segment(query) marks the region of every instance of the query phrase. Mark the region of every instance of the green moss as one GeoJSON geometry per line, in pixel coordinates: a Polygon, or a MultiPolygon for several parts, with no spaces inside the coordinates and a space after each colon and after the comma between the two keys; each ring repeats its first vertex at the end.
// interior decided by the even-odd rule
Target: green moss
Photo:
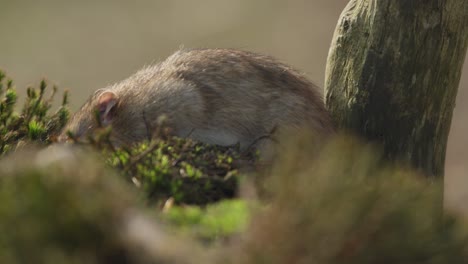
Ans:
{"type": "Polygon", "coordinates": [[[33,120],[29,122],[28,127],[28,138],[31,140],[35,140],[40,139],[40,138],[45,136],[47,132],[46,128],[42,126],[42,124],[34,120],[33,120]]]}
{"type": "Polygon", "coordinates": [[[205,208],[194,206],[172,207],[163,214],[163,218],[183,232],[187,232],[204,240],[211,241],[222,238],[226,238],[235,234],[238,234],[245,230],[249,217],[249,211],[246,201],[242,200],[224,200],[224,201],[209,205],[205,208]]]}
{"type": "Polygon", "coordinates": [[[211,146],[188,139],[183,139],[175,137],[168,137],[164,138],[157,138],[150,142],[144,142],[132,148],[122,148],[109,152],[108,162],[113,166],[122,169],[124,176],[141,189],[150,202],[164,203],[168,198],[174,198],[176,203],[193,204],[205,204],[223,199],[234,197],[237,191],[237,178],[240,176],[238,170],[240,166],[233,163],[233,159],[240,159],[240,154],[234,149],[225,147],[211,146]]]}
{"type": "Polygon", "coordinates": [[[15,111],[17,100],[17,94],[12,80],[8,79],[4,73],[0,70],[0,155],[3,155],[16,147],[19,143],[32,142],[39,144],[48,144],[53,141],[55,136],[65,124],[68,121],[69,113],[67,106],[67,92],[64,95],[62,104],[55,113],[49,113],[57,88],[53,87],[51,94],[47,99],[45,95],[48,86],[45,81],[41,81],[38,89],[31,87],[27,89],[27,96],[24,105],[19,114],[15,111]]]}

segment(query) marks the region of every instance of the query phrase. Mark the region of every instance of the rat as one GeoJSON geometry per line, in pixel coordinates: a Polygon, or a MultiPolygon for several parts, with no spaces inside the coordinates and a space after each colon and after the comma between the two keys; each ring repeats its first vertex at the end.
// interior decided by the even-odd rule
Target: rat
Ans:
{"type": "Polygon", "coordinates": [[[169,127],[172,134],[179,137],[191,138],[206,143],[224,146],[237,145],[243,150],[249,148],[261,138],[271,134],[293,129],[307,128],[319,135],[328,135],[335,130],[317,87],[299,72],[269,56],[233,49],[183,49],[177,51],[162,62],[144,68],[125,80],[96,91],[70,119],[59,137],[59,141],[66,141],[69,133],[80,139],[92,134],[99,126],[112,126],[111,141],[118,146],[132,144],[150,138],[151,130],[158,126],[159,117],[165,116],[165,124],[169,127]],[[99,114],[96,120],[96,110],[99,114]]]}

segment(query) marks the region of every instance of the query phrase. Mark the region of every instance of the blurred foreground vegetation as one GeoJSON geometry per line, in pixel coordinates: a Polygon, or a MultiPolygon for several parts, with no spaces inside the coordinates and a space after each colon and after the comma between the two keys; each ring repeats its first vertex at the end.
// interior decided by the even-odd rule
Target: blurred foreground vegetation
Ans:
{"type": "Polygon", "coordinates": [[[69,116],[66,93],[60,107],[54,112],[51,107],[56,88],[48,89],[47,82],[40,82],[38,89],[30,88],[24,106],[16,113],[16,93],[12,82],[0,72],[0,263],[468,263],[467,230],[463,220],[441,212],[441,182],[432,182],[410,170],[386,164],[375,148],[350,137],[338,136],[326,143],[319,143],[306,133],[288,141],[280,158],[270,168],[258,169],[253,153],[240,153],[235,147],[227,148],[211,146],[189,140],[160,135],[136,146],[115,149],[108,140],[109,130],[103,128],[86,144],[61,145],[51,144],[69,116]]]}

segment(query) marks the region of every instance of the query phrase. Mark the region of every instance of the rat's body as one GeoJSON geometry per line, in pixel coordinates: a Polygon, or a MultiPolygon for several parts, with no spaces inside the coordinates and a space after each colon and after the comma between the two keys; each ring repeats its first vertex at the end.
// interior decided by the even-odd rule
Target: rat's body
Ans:
{"type": "Polygon", "coordinates": [[[329,116],[323,105],[323,100],[312,83],[291,68],[269,57],[248,52],[224,49],[179,50],[161,63],[143,69],[122,82],[97,91],[71,119],[63,131],[70,131],[78,137],[82,137],[93,131],[96,126],[94,111],[99,110],[102,125],[112,124],[112,139],[119,144],[129,144],[150,138],[151,129],[157,127],[159,115],[167,116],[167,124],[175,136],[188,137],[210,144],[229,145],[240,143],[241,149],[249,146],[261,137],[267,135],[276,129],[307,127],[321,134],[327,134],[333,131],[329,116]]]}

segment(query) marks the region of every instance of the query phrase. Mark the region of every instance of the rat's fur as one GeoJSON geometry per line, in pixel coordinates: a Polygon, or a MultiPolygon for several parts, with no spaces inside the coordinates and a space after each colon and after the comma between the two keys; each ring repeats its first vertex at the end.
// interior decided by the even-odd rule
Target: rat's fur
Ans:
{"type": "Polygon", "coordinates": [[[94,111],[98,110],[101,114],[101,120],[104,125],[111,124],[113,129],[112,139],[118,144],[129,144],[149,138],[148,128],[154,129],[157,125],[158,116],[166,115],[167,123],[175,135],[182,137],[189,137],[207,143],[222,145],[240,144],[241,149],[247,148],[259,138],[277,130],[305,127],[325,136],[334,130],[320,95],[317,91],[317,87],[296,71],[270,57],[243,51],[227,49],[195,49],[193,50],[179,50],[162,62],[143,69],[121,82],[97,91],[70,120],[60,138],[64,140],[67,130],[79,137],[84,137],[96,128],[94,111]]]}

